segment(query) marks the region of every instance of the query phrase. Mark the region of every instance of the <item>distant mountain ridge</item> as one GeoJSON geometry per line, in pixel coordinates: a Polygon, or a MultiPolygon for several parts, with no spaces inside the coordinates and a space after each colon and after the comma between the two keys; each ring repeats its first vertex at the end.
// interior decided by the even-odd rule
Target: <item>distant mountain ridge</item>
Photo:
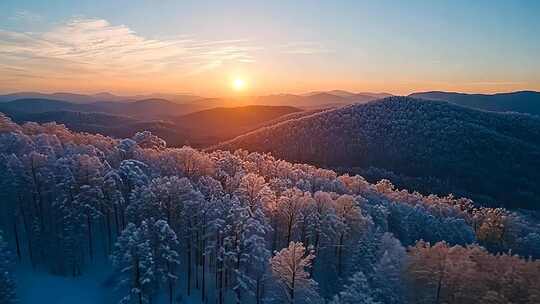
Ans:
{"type": "Polygon", "coordinates": [[[15,112],[26,113],[38,113],[56,111],[96,112],[109,114],[126,115],[141,119],[162,119],[166,117],[172,117],[200,110],[204,107],[193,104],[179,104],[163,99],[148,99],[129,102],[114,102],[108,101],[88,103],[76,103],[60,100],[33,98],[31,99],[20,99],[8,102],[0,103],[0,111],[11,113],[15,112]]]}
{"type": "Polygon", "coordinates": [[[293,94],[279,94],[255,96],[219,97],[214,97],[210,98],[187,94],[155,94],[124,96],[120,96],[105,92],[95,94],[57,93],[21,92],[3,95],[0,95],[0,103],[12,102],[16,100],[39,99],[59,100],[79,104],[110,103],[130,103],[143,100],[156,99],[168,100],[172,103],[190,105],[198,110],[207,109],[217,107],[225,107],[255,105],[280,106],[288,106],[301,107],[305,109],[311,109],[324,108],[360,102],[365,102],[392,95],[385,93],[356,93],[340,90],[335,90],[326,92],[313,92],[306,94],[297,95],[293,94]]]}
{"type": "Polygon", "coordinates": [[[28,92],[17,92],[8,94],[0,95],[0,103],[23,99],[47,99],[68,101],[68,102],[81,104],[101,102],[130,102],[147,99],[166,99],[176,103],[189,103],[202,98],[203,97],[187,94],[151,94],[143,95],[121,96],[112,94],[108,92],[104,92],[93,94],[83,94],[62,92],[52,93],[28,92]]]}
{"type": "Polygon", "coordinates": [[[292,161],[303,162],[335,168],[350,172],[359,172],[375,180],[390,177],[399,185],[427,193],[453,194],[470,197],[483,204],[540,209],[540,118],[529,115],[480,111],[439,101],[429,101],[405,97],[391,97],[365,104],[357,104],[285,121],[241,136],[217,146],[216,149],[230,150],[241,149],[260,152],[270,152],[277,157],[292,161]]]}
{"type": "Polygon", "coordinates": [[[446,101],[464,106],[491,111],[506,112],[515,112],[526,113],[536,115],[540,115],[540,92],[532,91],[521,91],[505,93],[489,94],[471,94],[450,92],[434,91],[429,92],[421,92],[410,94],[409,97],[433,100],[446,101]]]}
{"type": "Polygon", "coordinates": [[[384,98],[389,97],[394,95],[392,94],[391,94],[383,92],[378,93],[368,92],[352,92],[344,90],[332,90],[328,91],[315,91],[304,94],[301,95],[305,96],[309,96],[322,93],[325,93],[337,96],[348,98],[353,98],[356,96],[369,96],[375,98],[384,98]]]}
{"type": "MultiPolygon", "coordinates": [[[[111,103],[129,103],[144,100],[166,100],[176,104],[188,105],[194,110],[186,110],[184,113],[217,107],[228,107],[253,105],[286,106],[300,107],[307,110],[318,109],[340,106],[356,103],[363,103],[392,96],[391,94],[385,93],[359,92],[351,92],[343,90],[332,90],[328,91],[315,91],[304,94],[279,94],[256,96],[230,97],[215,97],[211,98],[187,94],[162,94],[158,93],[142,95],[120,96],[105,92],[93,94],[84,94],[60,92],[56,93],[22,92],[0,95],[0,103],[29,99],[45,99],[65,101],[78,104],[111,103]]],[[[523,91],[493,94],[473,94],[437,91],[416,92],[409,95],[409,97],[450,102],[464,106],[491,111],[506,112],[508,111],[540,115],[540,92],[530,91],[523,91]]]]}
{"type": "Polygon", "coordinates": [[[71,129],[81,132],[98,133],[119,138],[132,137],[136,132],[147,130],[163,138],[173,146],[181,146],[187,144],[198,147],[204,147],[233,138],[244,133],[255,129],[264,124],[289,114],[302,113],[302,109],[286,106],[261,106],[257,105],[241,107],[216,108],[195,112],[197,105],[187,104],[178,104],[160,99],[150,99],[127,103],[111,102],[102,102],[86,104],[77,104],[59,100],[29,99],[0,103],[0,112],[4,113],[18,123],[29,122],[55,122],[64,124],[71,129]],[[189,114],[185,114],[186,108],[190,110],[189,114]]]}

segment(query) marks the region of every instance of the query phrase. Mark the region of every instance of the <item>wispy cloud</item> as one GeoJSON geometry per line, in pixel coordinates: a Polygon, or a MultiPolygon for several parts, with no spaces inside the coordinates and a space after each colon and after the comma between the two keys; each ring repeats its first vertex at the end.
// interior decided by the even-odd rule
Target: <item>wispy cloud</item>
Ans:
{"type": "Polygon", "coordinates": [[[15,12],[12,16],[8,17],[9,20],[21,22],[32,23],[39,22],[43,20],[43,18],[41,15],[28,11],[24,10],[20,10],[15,12]]]}
{"type": "Polygon", "coordinates": [[[303,41],[298,42],[294,42],[285,44],[280,47],[280,51],[285,54],[298,55],[312,55],[329,53],[333,52],[320,43],[315,42],[303,41]]]}
{"type": "Polygon", "coordinates": [[[209,41],[195,39],[191,37],[181,37],[162,39],[152,39],[141,36],[125,25],[113,25],[102,19],[87,19],[77,18],[60,25],[47,32],[41,33],[31,33],[0,30],[0,81],[6,77],[14,78],[14,69],[22,77],[30,75],[57,78],[78,78],[99,75],[113,77],[150,77],[155,74],[161,76],[173,73],[177,75],[189,75],[213,69],[229,62],[254,62],[252,52],[258,48],[249,45],[249,41],[237,40],[209,41]]]}
{"type": "Polygon", "coordinates": [[[505,86],[522,85],[526,83],[522,82],[518,82],[500,81],[476,81],[472,82],[468,82],[467,84],[475,86],[505,86]]]}

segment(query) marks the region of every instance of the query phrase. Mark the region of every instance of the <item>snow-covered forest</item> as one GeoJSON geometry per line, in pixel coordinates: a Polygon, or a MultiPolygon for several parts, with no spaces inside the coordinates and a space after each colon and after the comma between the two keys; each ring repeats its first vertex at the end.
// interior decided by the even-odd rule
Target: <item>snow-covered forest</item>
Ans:
{"type": "MultiPolygon", "coordinates": [[[[188,147],[167,148],[164,141],[148,132],[137,133],[133,138],[120,140],[98,135],[71,132],[62,125],[29,123],[19,125],[0,114],[0,270],[0,303],[16,303],[25,291],[16,276],[27,272],[57,276],[74,281],[101,266],[109,273],[105,283],[116,303],[329,303],[336,304],[371,303],[540,303],[540,227],[531,218],[505,210],[479,207],[467,198],[428,196],[397,189],[386,179],[372,185],[360,176],[339,175],[334,171],[279,160],[268,154],[219,151],[205,153],[188,147]]],[[[68,292],[59,288],[56,293],[68,292]]]]}

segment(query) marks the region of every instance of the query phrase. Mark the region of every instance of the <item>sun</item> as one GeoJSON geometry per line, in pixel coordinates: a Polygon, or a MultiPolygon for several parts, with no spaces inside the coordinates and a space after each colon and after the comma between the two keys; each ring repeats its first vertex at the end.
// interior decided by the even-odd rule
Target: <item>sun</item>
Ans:
{"type": "Polygon", "coordinates": [[[233,80],[232,84],[232,88],[236,91],[241,91],[245,89],[246,87],[246,81],[244,79],[240,78],[237,78],[233,80]]]}

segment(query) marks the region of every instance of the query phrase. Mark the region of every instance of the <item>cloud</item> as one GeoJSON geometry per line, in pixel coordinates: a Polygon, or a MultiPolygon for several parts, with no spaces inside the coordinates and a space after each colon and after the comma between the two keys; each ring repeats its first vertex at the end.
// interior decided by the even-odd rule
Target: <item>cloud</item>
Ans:
{"type": "Polygon", "coordinates": [[[477,81],[473,82],[468,82],[467,84],[475,86],[506,86],[521,85],[525,83],[523,82],[517,82],[499,81],[477,81]]]}
{"type": "Polygon", "coordinates": [[[280,47],[281,52],[285,54],[296,55],[311,55],[331,53],[332,50],[325,48],[322,44],[314,42],[304,41],[299,42],[295,42],[286,44],[280,47]]]}
{"type": "Polygon", "coordinates": [[[254,62],[253,51],[258,49],[249,45],[248,41],[238,40],[208,41],[195,39],[189,36],[163,39],[152,39],[141,36],[125,25],[113,25],[102,19],[87,19],[77,18],[60,25],[47,32],[41,33],[31,33],[0,30],[0,81],[5,77],[13,78],[14,68],[23,79],[27,75],[60,79],[71,78],[87,78],[95,76],[129,78],[175,75],[190,75],[210,70],[231,62],[245,63],[254,62]]]}
{"type": "Polygon", "coordinates": [[[43,18],[41,15],[24,10],[20,10],[15,12],[12,16],[8,17],[9,20],[20,22],[32,23],[39,22],[43,20],[43,18]]]}

